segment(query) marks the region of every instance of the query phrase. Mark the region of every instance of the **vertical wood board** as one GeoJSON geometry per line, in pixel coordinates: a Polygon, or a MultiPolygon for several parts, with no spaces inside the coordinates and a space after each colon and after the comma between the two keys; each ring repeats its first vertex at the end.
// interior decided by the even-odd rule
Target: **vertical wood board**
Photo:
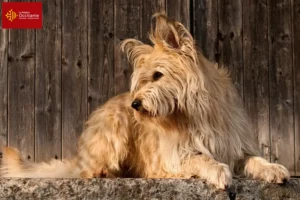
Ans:
{"type": "Polygon", "coordinates": [[[36,162],[45,161],[53,158],[60,159],[62,150],[61,141],[61,83],[61,4],[61,0],[44,1],[43,4],[43,28],[36,31],[36,65],[35,88],[35,140],[36,138],[35,147],[35,152],[36,162]]]}

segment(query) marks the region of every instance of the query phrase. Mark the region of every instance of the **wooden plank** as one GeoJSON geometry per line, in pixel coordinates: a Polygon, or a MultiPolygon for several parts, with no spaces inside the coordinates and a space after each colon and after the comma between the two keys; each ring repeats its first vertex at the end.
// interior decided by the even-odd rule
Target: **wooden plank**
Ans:
{"type": "Polygon", "coordinates": [[[167,15],[173,19],[180,22],[189,30],[190,30],[190,1],[186,0],[175,0],[177,1],[171,0],[166,0],[166,7],[167,15]]]}
{"type": "Polygon", "coordinates": [[[89,36],[88,47],[89,51],[88,86],[88,95],[89,113],[96,109],[96,107],[106,102],[108,99],[114,95],[114,62],[113,58],[114,52],[114,10],[113,1],[109,0],[97,1],[89,0],[89,6],[88,4],[89,14],[88,18],[89,22],[89,26],[88,31],[89,36]]]}
{"type": "Polygon", "coordinates": [[[300,67],[299,69],[300,63],[300,48],[299,50],[300,42],[300,25],[299,27],[300,21],[300,1],[293,1],[293,6],[292,4],[293,12],[293,28],[294,32],[293,33],[294,41],[293,46],[294,44],[294,61],[293,66],[294,66],[293,70],[294,78],[294,109],[295,135],[295,165],[296,169],[295,170],[296,174],[294,175],[300,176],[300,67]]]}
{"type": "Polygon", "coordinates": [[[253,135],[259,145],[260,151],[267,160],[270,160],[270,142],[269,119],[269,99],[268,76],[269,71],[268,66],[269,55],[268,38],[268,13],[267,0],[263,1],[255,0],[243,0],[243,48],[244,70],[244,97],[245,107],[253,125],[253,135]]]}
{"type": "Polygon", "coordinates": [[[194,38],[196,41],[197,46],[200,47],[201,51],[202,51],[203,55],[211,61],[214,62],[218,61],[218,38],[217,34],[218,30],[218,19],[217,0],[204,0],[200,1],[193,1],[193,7],[194,11],[193,14],[194,38]]]}
{"type": "Polygon", "coordinates": [[[52,0],[43,2],[43,16],[45,16],[43,20],[43,28],[36,31],[36,66],[35,97],[35,158],[37,162],[48,160],[52,158],[61,158],[61,149],[62,151],[61,142],[61,0],[52,0]]]}
{"type": "Polygon", "coordinates": [[[165,0],[153,0],[151,1],[147,0],[143,0],[142,3],[142,25],[141,23],[142,29],[141,40],[145,43],[150,44],[150,40],[148,38],[148,34],[151,28],[151,17],[154,13],[159,12],[165,12],[165,0]]]}
{"type": "Polygon", "coordinates": [[[271,157],[271,161],[283,164],[287,167],[293,176],[295,170],[294,159],[294,134],[293,111],[293,96],[292,51],[292,32],[291,28],[292,16],[291,3],[287,0],[274,0],[269,2],[270,9],[269,10],[269,51],[270,67],[269,74],[270,96],[270,114],[271,148],[272,152],[271,157]]]}
{"type": "Polygon", "coordinates": [[[8,145],[18,148],[22,153],[23,156],[30,160],[34,160],[34,87],[35,65],[35,30],[31,29],[15,29],[9,31],[9,42],[8,65],[8,145]]]}
{"type": "Polygon", "coordinates": [[[218,12],[219,30],[219,34],[218,32],[219,37],[220,65],[223,65],[229,68],[231,75],[233,81],[241,97],[243,97],[243,58],[242,51],[243,53],[242,46],[242,1],[238,0],[232,0],[226,1],[218,0],[218,12]]]}
{"type": "Polygon", "coordinates": [[[63,42],[62,47],[62,158],[69,158],[76,155],[77,141],[82,131],[84,122],[87,116],[87,2],[78,0],[73,1],[63,0],[62,17],[62,38],[63,42]]]}
{"type": "Polygon", "coordinates": [[[128,63],[125,56],[121,53],[118,47],[119,43],[124,39],[128,38],[132,38],[141,39],[140,32],[140,21],[141,17],[140,8],[140,0],[115,0],[115,6],[114,13],[115,11],[114,30],[115,51],[114,55],[115,67],[114,66],[115,74],[115,94],[119,94],[125,92],[129,90],[130,80],[130,76],[132,72],[132,68],[128,63]]]}
{"type": "MultiPolygon", "coordinates": [[[[0,152],[1,154],[2,147],[7,145],[7,127],[8,123],[7,102],[7,92],[8,94],[7,85],[7,70],[8,42],[8,32],[10,32],[6,29],[1,29],[0,32],[0,95],[1,93],[0,102],[0,152]]],[[[3,4],[1,3],[6,1],[0,0],[0,4],[2,5],[3,4]]],[[[0,26],[2,27],[2,19],[0,22],[0,26]]]]}

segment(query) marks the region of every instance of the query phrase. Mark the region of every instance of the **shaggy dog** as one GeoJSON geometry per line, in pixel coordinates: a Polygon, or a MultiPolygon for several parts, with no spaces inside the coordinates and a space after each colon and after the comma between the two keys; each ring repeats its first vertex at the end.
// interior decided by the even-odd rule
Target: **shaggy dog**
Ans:
{"type": "Polygon", "coordinates": [[[197,52],[193,38],[186,28],[181,23],[172,21],[163,14],[155,14],[152,19],[153,27],[149,36],[154,46],[147,45],[135,39],[127,39],[121,44],[121,48],[126,54],[134,69],[132,76],[130,92],[114,97],[101,107],[94,111],[87,122],[78,144],[78,154],[73,160],[65,161],[52,160],[48,163],[29,163],[23,160],[17,150],[10,148],[5,148],[3,152],[2,177],[81,177],[85,178],[100,177],[131,177],[164,178],[177,177],[181,178],[199,177],[221,189],[231,184],[233,174],[241,174],[268,182],[281,183],[289,178],[289,171],[282,165],[271,163],[259,156],[258,147],[251,137],[252,132],[240,98],[229,77],[227,70],[214,65],[204,58],[201,53],[197,52]]]}

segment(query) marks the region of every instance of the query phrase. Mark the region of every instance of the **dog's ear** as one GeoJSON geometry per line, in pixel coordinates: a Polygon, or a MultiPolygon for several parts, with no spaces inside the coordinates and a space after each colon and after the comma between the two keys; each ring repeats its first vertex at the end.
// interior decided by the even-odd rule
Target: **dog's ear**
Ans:
{"type": "Polygon", "coordinates": [[[121,51],[125,53],[127,56],[128,60],[134,67],[138,67],[140,65],[140,61],[142,61],[142,55],[144,55],[152,52],[153,50],[152,46],[146,45],[140,41],[135,39],[126,39],[120,43],[120,47],[121,51]]]}
{"type": "Polygon", "coordinates": [[[152,16],[151,25],[151,29],[150,38],[154,44],[167,47],[170,48],[177,49],[181,49],[186,45],[192,45],[193,47],[193,39],[190,33],[189,32],[181,23],[170,20],[165,14],[161,13],[158,13],[152,16]]]}
{"type": "Polygon", "coordinates": [[[168,45],[173,48],[179,48],[180,43],[179,38],[179,36],[176,30],[175,31],[174,23],[169,20],[166,15],[159,13],[154,15],[153,14],[151,21],[151,31],[153,39],[158,43],[162,44],[164,42],[168,45]]]}
{"type": "Polygon", "coordinates": [[[120,43],[120,48],[123,53],[127,54],[127,55],[132,53],[133,49],[137,46],[140,46],[144,44],[140,41],[135,39],[126,39],[124,40],[120,43]]]}

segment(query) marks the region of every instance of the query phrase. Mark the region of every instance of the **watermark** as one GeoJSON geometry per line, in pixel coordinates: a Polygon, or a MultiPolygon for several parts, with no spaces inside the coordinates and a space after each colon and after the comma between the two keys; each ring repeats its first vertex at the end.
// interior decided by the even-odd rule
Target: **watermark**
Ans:
{"type": "Polygon", "coordinates": [[[42,28],[42,2],[3,2],[2,5],[2,28],[7,29],[37,29],[42,28]]]}

